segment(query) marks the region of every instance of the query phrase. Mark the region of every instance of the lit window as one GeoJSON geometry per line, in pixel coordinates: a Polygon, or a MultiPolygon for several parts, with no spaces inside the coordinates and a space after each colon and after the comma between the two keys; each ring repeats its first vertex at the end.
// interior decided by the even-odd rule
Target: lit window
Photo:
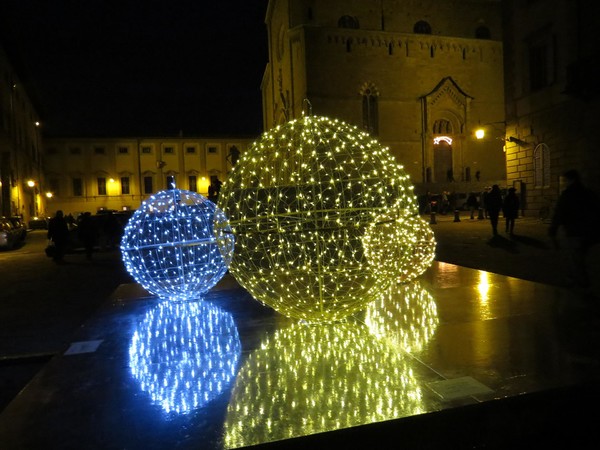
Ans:
{"type": "Polygon", "coordinates": [[[124,195],[130,194],[130,182],[129,177],[121,177],[121,193],[124,195]]]}
{"type": "Polygon", "coordinates": [[[189,176],[188,180],[189,182],[189,190],[193,192],[197,192],[197,177],[195,176],[189,176]]]}
{"type": "Polygon", "coordinates": [[[102,177],[98,177],[97,180],[97,185],[98,195],[105,195],[107,194],[106,187],[106,178],[102,177]]]}
{"type": "Polygon", "coordinates": [[[363,128],[366,132],[374,136],[378,136],[378,91],[372,86],[368,86],[362,90],[362,106],[363,128]]]}

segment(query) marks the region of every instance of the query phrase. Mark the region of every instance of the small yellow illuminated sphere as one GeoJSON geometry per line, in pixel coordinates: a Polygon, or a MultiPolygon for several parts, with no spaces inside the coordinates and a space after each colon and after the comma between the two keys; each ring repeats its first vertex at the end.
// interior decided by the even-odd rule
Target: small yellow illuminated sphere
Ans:
{"type": "Polygon", "coordinates": [[[391,209],[378,217],[376,221],[372,222],[367,229],[364,238],[364,245],[367,259],[377,274],[385,279],[392,278],[399,282],[407,282],[413,280],[424,272],[431,264],[435,256],[436,243],[433,232],[429,224],[416,215],[410,215],[403,209],[391,209]]]}
{"type": "Polygon", "coordinates": [[[338,320],[364,307],[379,296],[388,281],[375,274],[365,256],[363,237],[367,227],[391,207],[407,211],[409,215],[417,214],[417,203],[408,176],[385,148],[367,134],[345,123],[323,117],[307,115],[266,132],[240,159],[221,190],[218,205],[227,216],[236,240],[236,250],[229,270],[241,285],[260,301],[287,316],[317,322],[338,320]]]}

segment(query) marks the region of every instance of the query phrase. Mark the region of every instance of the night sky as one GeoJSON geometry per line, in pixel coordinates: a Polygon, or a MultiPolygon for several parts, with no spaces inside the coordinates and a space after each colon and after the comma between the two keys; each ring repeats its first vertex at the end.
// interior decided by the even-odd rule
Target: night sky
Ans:
{"type": "Polygon", "coordinates": [[[264,22],[268,0],[161,0],[0,0],[0,37],[7,52],[25,81],[43,121],[45,136],[177,136],[219,136],[223,135],[256,136],[262,131],[262,117],[260,84],[268,58],[266,28],[264,22]]]}

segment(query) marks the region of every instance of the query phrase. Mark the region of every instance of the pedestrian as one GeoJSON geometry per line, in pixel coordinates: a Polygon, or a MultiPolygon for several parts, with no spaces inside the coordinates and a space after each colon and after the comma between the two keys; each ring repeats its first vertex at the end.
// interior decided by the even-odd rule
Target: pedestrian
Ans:
{"type": "Polygon", "coordinates": [[[84,212],[79,222],[77,230],[78,232],[78,236],[84,247],[87,259],[92,261],[94,248],[96,246],[98,235],[98,230],[90,212],[84,212]]]}
{"type": "Polygon", "coordinates": [[[211,184],[209,185],[208,198],[212,201],[216,203],[217,202],[222,183],[218,178],[218,176],[211,176],[211,184]]]}
{"type": "Polygon", "coordinates": [[[591,246],[599,241],[598,227],[600,204],[600,199],[596,193],[585,186],[582,182],[579,172],[575,170],[568,170],[561,175],[561,180],[567,185],[558,198],[549,229],[549,234],[556,247],[559,248],[558,231],[562,231],[560,245],[565,253],[566,268],[568,281],[575,287],[586,289],[590,288],[590,278],[586,265],[586,258],[591,246]]]}
{"type": "Polygon", "coordinates": [[[491,189],[486,198],[485,202],[487,213],[491,223],[493,234],[494,236],[498,235],[497,227],[498,225],[499,215],[503,205],[503,201],[500,189],[498,185],[494,184],[491,189]]]}
{"type": "Polygon", "coordinates": [[[515,188],[510,188],[507,195],[504,199],[502,208],[506,223],[506,227],[505,231],[511,235],[509,236],[514,236],[514,231],[515,221],[518,217],[520,206],[520,201],[515,188]]]}
{"type": "Polygon", "coordinates": [[[486,205],[486,201],[488,196],[491,189],[490,187],[485,187],[481,194],[481,207],[483,210],[484,214],[484,218],[488,219],[488,211],[486,205]]]}
{"type": "Polygon", "coordinates": [[[54,243],[54,249],[53,260],[58,263],[62,263],[69,241],[69,230],[68,225],[62,210],[58,210],[53,218],[50,219],[48,226],[47,238],[54,243]]]}
{"type": "Polygon", "coordinates": [[[466,204],[470,211],[470,219],[473,220],[474,218],[474,214],[475,210],[478,210],[479,206],[479,202],[475,193],[471,192],[468,197],[466,203],[466,204]]]}

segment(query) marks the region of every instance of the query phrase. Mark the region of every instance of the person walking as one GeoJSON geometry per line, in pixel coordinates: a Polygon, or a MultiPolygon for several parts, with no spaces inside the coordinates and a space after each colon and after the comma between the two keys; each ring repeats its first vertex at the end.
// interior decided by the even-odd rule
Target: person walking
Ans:
{"type": "Polygon", "coordinates": [[[520,206],[520,201],[515,188],[510,188],[507,195],[504,199],[502,208],[506,223],[505,231],[511,235],[509,236],[514,236],[514,232],[515,220],[518,218],[520,206]]]}
{"type": "Polygon", "coordinates": [[[58,210],[53,218],[50,219],[48,226],[47,238],[53,242],[55,247],[53,256],[53,260],[58,263],[62,263],[64,255],[66,252],[69,240],[69,232],[68,225],[62,210],[58,210]]]}
{"type": "Polygon", "coordinates": [[[488,217],[488,211],[486,205],[486,201],[489,194],[491,188],[489,187],[485,187],[481,194],[480,198],[481,200],[481,205],[480,205],[483,210],[484,214],[484,218],[487,219],[488,217]]]}
{"type": "Polygon", "coordinates": [[[498,225],[499,215],[503,205],[503,201],[500,189],[498,185],[494,184],[491,189],[487,196],[485,201],[485,205],[490,222],[492,227],[493,235],[496,236],[498,235],[497,227],[498,225]]]}
{"type": "Polygon", "coordinates": [[[575,170],[568,170],[561,175],[561,180],[567,185],[559,197],[552,217],[548,232],[557,249],[562,247],[565,254],[566,268],[568,280],[574,287],[586,289],[590,287],[590,277],[586,265],[586,258],[591,246],[599,241],[599,235],[597,229],[600,218],[600,197],[582,183],[579,172],[575,170]],[[561,241],[559,246],[558,231],[562,231],[561,241]]]}
{"type": "Polygon", "coordinates": [[[467,199],[466,204],[470,211],[470,219],[473,220],[474,218],[474,213],[479,207],[479,202],[474,192],[470,193],[467,199]]]}

